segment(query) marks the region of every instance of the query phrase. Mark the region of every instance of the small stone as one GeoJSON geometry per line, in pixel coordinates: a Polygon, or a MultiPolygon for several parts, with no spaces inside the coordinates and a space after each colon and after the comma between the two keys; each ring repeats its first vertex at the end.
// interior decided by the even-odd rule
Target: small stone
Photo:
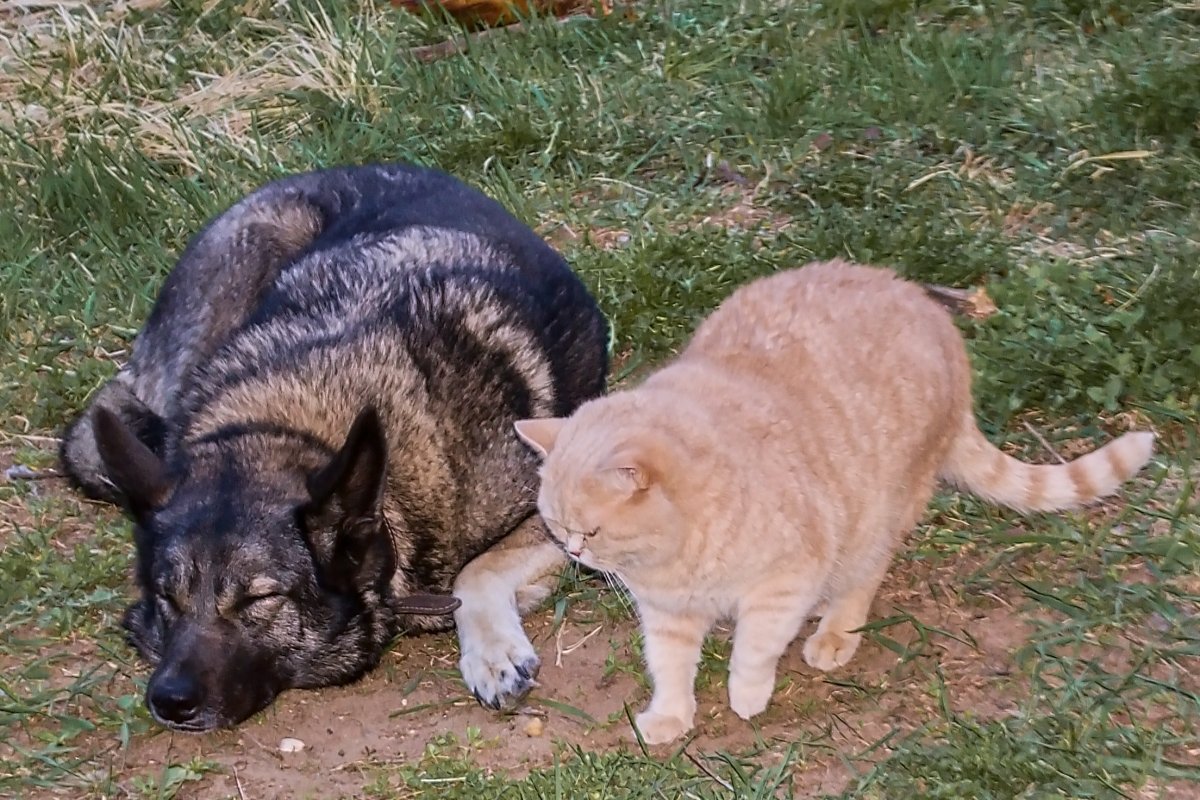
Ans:
{"type": "Polygon", "coordinates": [[[297,753],[303,751],[306,746],[302,740],[290,737],[284,737],[279,743],[279,750],[284,753],[297,753]]]}
{"type": "Polygon", "coordinates": [[[727,183],[731,183],[739,185],[745,185],[749,183],[749,180],[730,165],[728,161],[722,160],[715,165],[714,171],[717,178],[727,183]]]}
{"type": "Polygon", "coordinates": [[[40,475],[28,466],[18,464],[9,467],[4,471],[5,478],[8,482],[13,483],[24,480],[34,480],[40,475]]]}
{"type": "Polygon", "coordinates": [[[540,737],[544,731],[544,721],[539,717],[530,717],[525,724],[523,729],[525,734],[530,737],[540,737]]]}

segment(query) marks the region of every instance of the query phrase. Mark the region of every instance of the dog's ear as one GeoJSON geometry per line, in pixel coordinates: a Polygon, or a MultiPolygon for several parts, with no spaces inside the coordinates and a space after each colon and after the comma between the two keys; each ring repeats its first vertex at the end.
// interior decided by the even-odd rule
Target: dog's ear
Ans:
{"type": "Polygon", "coordinates": [[[108,478],[118,490],[131,513],[139,519],[165,504],[173,490],[166,465],[114,412],[98,406],[94,413],[94,432],[97,449],[108,478]]]}
{"type": "Polygon", "coordinates": [[[313,505],[322,506],[336,500],[343,514],[350,518],[375,517],[379,512],[386,477],[387,461],[387,442],[382,423],[374,407],[368,407],[359,413],[352,425],[344,443],[328,464],[308,477],[307,486],[313,505]]]}
{"type": "Polygon", "coordinates": [[[340,591],[357,592],[372,587],[381,590],[395,571],[395,556],[393,544],[382,514],[382,504],[387,472],[387,439],[379,414],[373,407],[367,407],[354,421],[343,445],[329,463],[309,476],[307,486],[310,499],[304,511],[311,545],[325,581],[340,591]]]}

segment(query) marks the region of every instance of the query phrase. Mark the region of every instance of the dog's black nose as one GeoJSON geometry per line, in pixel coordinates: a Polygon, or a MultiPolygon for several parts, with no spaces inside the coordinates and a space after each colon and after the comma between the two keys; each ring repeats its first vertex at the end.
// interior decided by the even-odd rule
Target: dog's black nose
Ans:
{"type": "Polygon", "coordinates": [[[148,691],[147,701],[152,712],[163,721],[168,723],[185,724],[195,717],[201,701],[200,687],[196,681],[186,676],[170,675],[153,682],[148,691]]]}

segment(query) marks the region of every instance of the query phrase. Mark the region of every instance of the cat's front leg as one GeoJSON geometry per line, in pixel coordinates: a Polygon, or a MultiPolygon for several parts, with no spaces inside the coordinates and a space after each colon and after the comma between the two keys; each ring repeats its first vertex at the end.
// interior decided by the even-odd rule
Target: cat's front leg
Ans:
{"type": "Polygon", "coordinates": [[[862,563],[852,577],[845,578],[832,597],[817,629],[806,641],[803,650],[804,660],[811,666],[824,672],[845,665],[855,653],[862,639],[862,633],[855,632],[867,622],[872,601],[885,574],[889,562],[889,558],[877,557],[874,563],[862,563]]]}
{"type": "Polygon", "coordinates": [[[798,633],[817,599],[814,594],[796,592],[793,585],[773,591],[768,586],[745,598],[739,605],[730,664],[729,699],[732,710],[744,719],[749,719],[765,710],[773,694],[778,660],[798,633]]]}
{"type": "Polygon", "coordinates": [[[703,639],[711,625],[711,621],[695,615],[672,613],[639,603],[639,612],[642,618],[647,669],[653,683],[652,699],[646,710],[636,716],[635,722],[644,741],[650,744],[666,743],[686,733],[693,725],[696,708],[694,686],[703,639]]]}

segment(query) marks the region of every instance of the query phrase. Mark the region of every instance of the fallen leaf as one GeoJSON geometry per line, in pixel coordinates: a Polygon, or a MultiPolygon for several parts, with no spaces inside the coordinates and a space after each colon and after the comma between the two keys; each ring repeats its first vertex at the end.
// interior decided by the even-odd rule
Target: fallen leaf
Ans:
{"type": "Polygon", "coordinates": [[[969,290],[924,283],[923,287],[928,295],[954,313],[963,314],[974,319],[986,319],[997,312],[998,308],[990,296],[983,287],[977,287],[969,290]]]}
{"type": "Polygon", "coordinates": [[[528,17],[535,11],[560,17],[575,13],[590,13],[597,5],[600,15],[606,15],[612,12],[611,0],[604,0],[594,5],[584,0],[391,0],[393,5],[416,14],[425,8],[442,10],[460,22],[475,27],[486,27],[510,25],[528,17]]]}
{"type": "Polygon", "coordinates": [[[990,296],[983,287],[978,287],[968,295],[968,303],[970,307],[967,313],[970,316],[977,319],[984,319],[998,312],[998,308],[990,296]]]}

